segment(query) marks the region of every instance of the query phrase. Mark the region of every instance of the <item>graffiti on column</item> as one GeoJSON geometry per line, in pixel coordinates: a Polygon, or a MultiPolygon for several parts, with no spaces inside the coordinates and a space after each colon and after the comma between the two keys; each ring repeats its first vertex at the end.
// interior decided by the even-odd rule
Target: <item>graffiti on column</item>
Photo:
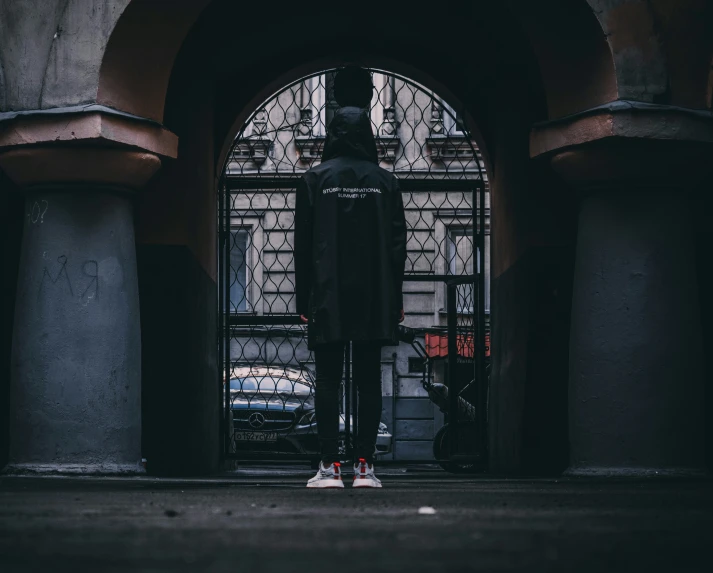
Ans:
{"type": "Polygon", "coordinates": [[[86,260],[82,266],[82,271],[85,276],[90,278],[90,281],[80,296],[80,299],[87,301],[93,298],[99,299],[98,263],[94,260],[86,260]],[[93,291],[91,294],[90,292],[93,286],[93,291]]]}
{"type": "Polygon", "coordinates": [[[44,219],[44,216],[47,211],[49,205],[47,200],[40,200],[38,201],[34,201],[29,213],[27,214],[29,221],[33,224],[39,223],[43,223],[44,219]]]}
{"type": "Polygon", "coordinates": [[[45,265],[37,294],[38,300],[44,291],[46,280],[48,278],[51,285],[57,285],[61,278],[65,279],[59,284],[64,285],[65,283],[69,291],[70,296],[74,296],[71,281],[67,271],[67,257],[64,255],[60,255],[57,259],[57,261],[60,265],[60,269],[56,276],[53,278],[47,266],[45,265]]]}
{"type": "MultiPolygon", "coordinates": [[[[54,277],[47,265],[45,265],[39,286],[37,296],[39,300],[47,285],[56,286],[56,288],[62,288],[70,297],[74,297],[74,290],[67,267],[69,261],[66,255],[61,255],[57,258],[57,262],[60,266],[59,270],[54,277]]],[[[82,284],[87,277],[89,281],[79,294],[80,301],[86,301],[99,298],[99,283],[98,262],[95,260],[85,260],[81,265],[81,272],[83,277],[82,284]]]]}

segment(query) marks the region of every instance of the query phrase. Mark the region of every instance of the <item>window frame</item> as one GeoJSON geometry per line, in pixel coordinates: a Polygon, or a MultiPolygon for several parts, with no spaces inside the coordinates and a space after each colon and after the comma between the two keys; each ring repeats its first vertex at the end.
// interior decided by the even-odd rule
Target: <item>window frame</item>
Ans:
{"type": "MultiPolygon", "coordinates": [[[[475,237],[473,225],[455,224],[447,228],[445,236],[446,251],[445,255],[447,263],[447,274],[455,276],[461,276],[455,272],[457,247],[456,242],[452,239],[456,236],[470,237],[471,246],[474,270],[473,274],[477,277],[481,270],[480,265],[479,249],[475,243],[475,237]]],[[[469,285],[471,290],[471,303],[469,307],[457,306],[457,314],[472,314],[474,311],[474,285],[469,285]]],[[[443,289],[447,289],[446,284],[443,289]]],[[[461,288],[466,285],[462,285],[461,288]]]]}
{"type": "MultiPolygon", "coordinates": [[[[250,266],[249,255],[251,239],[250,238],[251,234],[250,230],[240,226],[235,227],[231,226],[229,233],[230,237],[229,248],[232,256],[233,249],[237,248],[236,240],[236,236],[242,232],[246,235],[245,250],[243,256],[243,260],[245,272],[244,283],[244,289],[245,309],[236,308],[237,304],[230,295],[235,283],[229,284],[229,301],[231,314],[241,314],[250,313],[251,306],[248,289],[249,279],[249,270],[250,266]]],[[[231,259],[231,279],[234,270],[231,259]]],[[[229,260],[233,257],[229,255],[229,260]]]]}
{"type": "Polygon", "coordinates": [[[229,309],[231,314],[244,314],[263,315],[263,273],[262,254],[264,246],[264,233],[263,226],[264,212],[255,215],[247,216],[231,217],[229,232],[232,240],[232,234],[237,231],[246,230],[248,237],[248,243],[245,255],[245,267],[246,271],[245,286],[246,310],[229,309]]]}
{"type": "MultiPolygon", "coordinates": [[[[435,275],[445,275],[449,274],[450,259],[448,251],[449,247],[451,230],[457,228],[469,228],[473,239],[473,256],[477,257],[477,248],[474,242],[475,236],[472,221],[472,211],[459,209],[434,214],[434,238],[437,249],[434,264],[435,275]]],[[[447,286],[442,282],[440,288],[435,288],[434,322],[439,324],[439,315],[446,312],[446,296],[447,286]]],[[[458,313],[462,313],[462,309],[458,309],[458,313]]],[[[469,312],[473,311],[472,306],[469,312]]]]}
{"type": "Polygon", "coordinates": [[[326,74],[321,74],[308,79],[309,85],[306,86],[309,96],[309,105],[312,110],[312,117],[311,136],[317,138],[322,138],[326,137],[326,122],[327,124],[326,111],[327,103],[326,74]]]}
{"type": "Polygon", "coordinates": [[[444,132],[446,135],[457,136],[461,136],[465,137],[465,132],[457,127],[463,124],[462,118],[446,101],[440,100],[441,109],[444,132]]]}
{"type": "MultiPolygon", "coordinates": [[[[456,227],[469,227],[474,234],[473,226],[463,222],[472,220],[470,211],[462,210],[452,210],[434,214],[434,239],[436,243],[436,249],[434,264],[435,273],[439,275],[447,275],[449,259],[448,254],[449,229],[456,227]],[[446,245],[446,252],[442,252],[440,245],[446,245]]],[[[487,316],[490,312],[490,282],[491,277],[490,268],[490,222],[488,213],[484,233],[484,271],[485,290],[484,311],[487,316]]],[[[446,285],[441,288],[435,288],[436,301],[434,319],[438,325],[439,314],[446,313],[446,285]]],[[[477,247],[474,242],[473,246],[476,259],[475,269],[479,272],[480,260],[477,247]]],[[[486,193],[486,208],[489,214],[488,196],[486,193]]]]}

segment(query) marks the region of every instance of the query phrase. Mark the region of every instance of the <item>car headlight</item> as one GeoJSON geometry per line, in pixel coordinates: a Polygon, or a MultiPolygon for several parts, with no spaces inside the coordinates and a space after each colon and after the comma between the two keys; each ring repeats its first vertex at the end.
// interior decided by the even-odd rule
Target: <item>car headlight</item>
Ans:
{"type": "Polygon", "coordinates": [[[303,415],[300,419],[297,425],[304,426],[310,425],[315,422],[316,416],[314,410],[303,415]]]}

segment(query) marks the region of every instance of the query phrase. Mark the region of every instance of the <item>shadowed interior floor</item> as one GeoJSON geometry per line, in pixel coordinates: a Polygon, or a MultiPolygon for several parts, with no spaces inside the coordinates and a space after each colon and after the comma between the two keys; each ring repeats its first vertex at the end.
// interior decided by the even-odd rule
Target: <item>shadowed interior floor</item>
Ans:
{"type": "Polygon", "coordinates": [[[386,488],[377,490],[317,490],[307,490],[303,485],[312,472],[304,468],[250,467],[213,479],[5,477],[0,480],[0,569],[4,572],[63,570],[155,572],[160,571],[299,571],[332,563],[341,571],[593,571],[625,571],[668,568],[673,571],[707,571],[710,564],[707,546],[713,533],[713,486],[712,481],[632,480],[511,480],[454,476],[427,468],[409,469],[390,467],[379,472],[386,488]],[[418,514],[423,506],[435,508],[435,515],[418,514]]]}

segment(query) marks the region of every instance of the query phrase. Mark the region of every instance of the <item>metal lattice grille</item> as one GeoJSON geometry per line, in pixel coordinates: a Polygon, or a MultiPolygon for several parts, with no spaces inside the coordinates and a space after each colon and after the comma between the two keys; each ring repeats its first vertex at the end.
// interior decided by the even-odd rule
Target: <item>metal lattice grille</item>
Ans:
{"type": "MultiPolygon", "coordinates": [[[[399,177],[459,180],[482,178],[484,170],[480,153],[470,139],[459,115],[434,93],[410,80],[388,73],[375,70],[372,75],[375,88],[371,104],[370,115],[382,168],[398,173],[399,177]]],[[[257,177],[291,176],[309,169],[320,161],[328,124],[337,106],[333,94],[333,71],[327,71],[300,80],[277,93],[258,109],[247,122],[236,139],[225,169],[225,175],[257,177]]]]}
{"type": "MultiPolygon", "coordinates": [[[[332,93],[334,70],[304,78],[278,92],[253,113],[236,138],[225,167],[220,212],[221,339],[225,381],[230,380],[231,391],[223,391],[224,403],[225,453],[229,456],[315,455],[318,449],[314,411],[314,360],[306,345],[305,328],[295,314],[294,231],[295,190],[301,173],[319,163],[327,128],[336,107],[332,93]]],[[[395,173],[401,184],[407,224],[407,259],[404,292],[406,323],[422,335],[426,332],[447,332],[447,280],[459,277],[457,309],[458,339],[470,345],[470,359],[483,315],[479,307],[487,304],[487,288],[478,288],[476,277],[483,277],[487,261],[484,255],[489,213],[487,185],[480,153],[469,137],[459,115],[433,92],[401,76],[374,70],[372,75],[375,88],[370,111],[381,167],[395,173]]],[[[354,420],[347,414],[355,404],[349,390],[343,391],[341,427],[347,451],[354,420]]],[[[393,451],[399,442],[397,428],[381,427],[377,449],[393,451]]],[[[397,395],[404,396],[403,384],[395,381],[392,409],[397,410],[397,395]]]]}

